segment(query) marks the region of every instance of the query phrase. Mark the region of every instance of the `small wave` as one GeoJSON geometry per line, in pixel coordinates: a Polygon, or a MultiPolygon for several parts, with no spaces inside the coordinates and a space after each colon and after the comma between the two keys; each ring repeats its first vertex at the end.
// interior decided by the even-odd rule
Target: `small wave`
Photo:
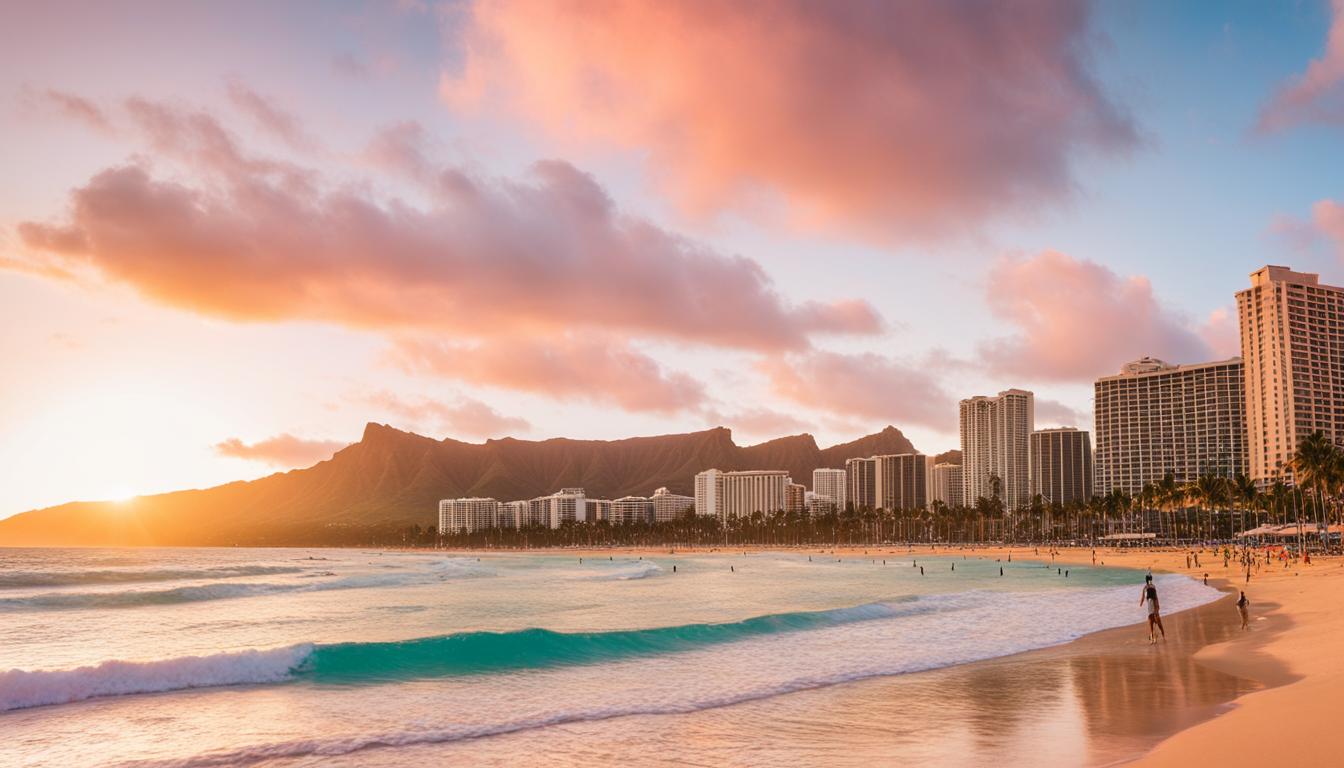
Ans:
{"type": "Polygon", "coordinates": [[[599,580],[612,580],[621,581],[642,579],[657,575],[663,572],[662,568],[654,562],[646,560],[619,564],[615,569],[600,573],[595,578],[599,580]]]}
{"type": "Polygon", "coordinates": [[[345,643],[325,645],[303,644],[268,650],[245,651],[144,662],[114,660],[72,670],[36,671],[12,670],[0,674],[0,711],[78,701],[96,697],[304,679],[327,684],[352,684],[466,675],[510,670],[599,663],[634,657],[673,653],[765,635],[809,630],[902,615],[918,610],[917,601],[909,597],[899,602],[870,604],[832,610],[765,615],[731,623],[686,625],[636,630],[583,633],[563,633],[537,628],[506,632],[472,632],[394,642],[345,643]]]}
{"type": "Polygon", "coordinates": [[[58,587],[65,586],[207,579],[289,574],[302,572],[302,568],[283,566],[222,566],[218,567],[194,569],[100,570],[72,571],[19,571],[0,574],[0,588],[58,587]]]}
{"type": "MultiPolygon", "coordinates": [[[[226,582],[191,585],[158,590],[148,589],[113,592],[55,592],[17,597],[0,598],[0,612],[38,609],[55,610],[107,609],[176,604],[286,593],[302,593],[335,590],[423,585],[453,579],[487,575],[493,572],[473,564],[450,561],[434,562],[427,571],[387,574],[367,574],[333,578],[336,574],[330,571],[302,574],[297,578],[306,580],[288,583],[226,582]]],[[[302,569],[285,569],[283,573],[298,572],[302,569]]]]}

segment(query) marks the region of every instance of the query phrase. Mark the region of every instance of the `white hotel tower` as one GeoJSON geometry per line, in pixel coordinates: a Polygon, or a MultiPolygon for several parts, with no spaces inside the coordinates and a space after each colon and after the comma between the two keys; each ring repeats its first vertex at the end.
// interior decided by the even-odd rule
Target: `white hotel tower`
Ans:
{"type": "Polygon", "coordinates": [[[494,527],[498,524],[500,507],[499,502],[492,498],[461,498],[457,499],[444,499],[439,502],[438,517],[438,529],[440,533],[449,534],[461,531],[470,532],[494,527]]]}
{"type": "Polygon", "coordinates": [[[723,520],[749,516],[756,512],[769,514],[786,508],[786,486],[792,482],[786,470],[761,470],[724,472],[716,469],[710,469],[697,474],[695,478],[695,506],[697,515],[714,515],[723,520]]]}
{"type": "Polygon", "coordinates": [[[844,511],[847,502],[846,489],[848,482],[846,470],[840,469],[819,468],[813,471],[813,482],[814,504],[823,505],[833,505],[836,512],[844,511]]]}

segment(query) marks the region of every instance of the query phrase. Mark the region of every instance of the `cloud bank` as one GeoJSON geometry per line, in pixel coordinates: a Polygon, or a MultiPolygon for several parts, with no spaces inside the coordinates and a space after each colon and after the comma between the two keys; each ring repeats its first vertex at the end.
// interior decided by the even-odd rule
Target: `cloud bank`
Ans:
{"type": "Polygon", "coordinates": [[[744,349],[799,349],[816,333],[876,334],[883,325],[874,308],[862,301],[792,303],[779,296],[761,265],[745,257],[725,255],[621,211],[593,178],[562,161],[539,161],[526,179],[478,179],[454,167],[436,170],[436,202],[421,208],[398,199],[381,200],[361,186],[324,187],[316,173],[288,163],[252,156],[212,116],[133,99],[127,106],[152,148],[186,163],[197,173],[194,182],[171,178],[141,160],[104,170],[70,193],[66,220],[22,223],[17,230],[25,244],[59,266],[87,265],[161,303],[232,320],[313,320],[379,330],[428,330],[486,337],[502,333],[550,333],[588,329],[744,349]]]}
{"type": "Polygon", "coordinates": [[[1332,20],[1327,34],[1326,49],[1321,56],[1310,61],[1305,71],[1280,87],[1262,109],[1256,128],[1264,134],[1288,129],[1302,123],[1316,123],[1344,127],[1344,0],[1331,0],[1332,20]]]}
{"type": "Polygon", "coordinates": [[[762,4],[720,0],[662,3],[627,0],[594,5],[583,0],[478,0],[448,21],[465,52],[462,66],[445,72],[440,91],[453,106],[481,105],[519,111],[555,134],[622,145],[645,154],[653,174],[690,211],[703,213],[782,199],[791,223],[851,229],[887,241],[958,234],[1004,212],[1022,213],[1068,197],[1074,185],[1072,158],[1082,150],[1125,150],[1136,144],[1136,133],[1127,116],[1105,94],[1090,71],[1087,4],[1050,0],[999,5],[960,0],[928,3],[783,0],[762,4]]]}
{"type": "Polygon", "coordinates": [[[1123,363],[1149,354],[1177,364],[1210,360],[1213,352],[1197,330],[1183,317],[1160,304],[1145,276],[1121,277],[1103,265],[1048,250],[1028,258],[1003,258],[989,271],[985,300],[993,316],[1016,330],[1011,335],[979,345],[979,353],[994,374],[1046,381],[1088,381],[1118,370],[1123,363]]]}

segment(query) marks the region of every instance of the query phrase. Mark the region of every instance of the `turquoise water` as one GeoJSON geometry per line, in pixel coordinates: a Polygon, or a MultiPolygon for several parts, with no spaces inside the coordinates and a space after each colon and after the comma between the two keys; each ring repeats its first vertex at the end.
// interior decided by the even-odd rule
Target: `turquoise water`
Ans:
{"type": "MultiPolygon", "coordinates": [[[[1136,597],[1142,574],[1118,569],[1072,567],[1068,577],[1038,561],[996,562],[957,555],[875,550],[866,558],[838,558],[824,553],[680,554],[648,557],[336,551],[332,550],[0,550],[0,671],[0,724],[11,737],[0,743],[0,764],[65,765],[381,765],[416,759],[511,757],[509,763],[640,764],[664,733],[716,711],[729,723],[747,711],[801,706],[806,691],[835,689],[1059,643],[1092,631],[1142,620],[1136,597]],[[508,752],[510,739],[526,745],[527,756],[508,752]],[[579,726],[589,731],[578,745],[571,734],[579,726]]],[[[1168,613],[1216,599],[1218,593],[1179,576],[1159,576],[1168,613]]]]}

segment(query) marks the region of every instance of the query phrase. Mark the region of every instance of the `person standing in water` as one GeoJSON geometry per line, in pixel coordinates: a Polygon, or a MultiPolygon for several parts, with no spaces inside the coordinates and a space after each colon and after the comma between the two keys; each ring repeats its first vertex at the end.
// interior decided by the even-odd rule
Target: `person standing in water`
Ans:
{"type": "Polygon", "coordinates": [[[1148,622],[1150,633],[1150,644],[1155,644],[1158,639],[1158,632],[1161,631],[1161,637],[1165,640],[1165,630],[1162,624],[1160,614],[1160,605],[1156,589],[1151,575],[1146,575],[1145,584],[1139,605],[1146,605],[1148,622]]]}
{"type": "Polygon", "coordinates": [[[1247,630],[1249,625],[1249,601],[1244,591],[1240,591],[1240,596],[1236,604],[1241,620],[1241,629],[1247,630]]]}

